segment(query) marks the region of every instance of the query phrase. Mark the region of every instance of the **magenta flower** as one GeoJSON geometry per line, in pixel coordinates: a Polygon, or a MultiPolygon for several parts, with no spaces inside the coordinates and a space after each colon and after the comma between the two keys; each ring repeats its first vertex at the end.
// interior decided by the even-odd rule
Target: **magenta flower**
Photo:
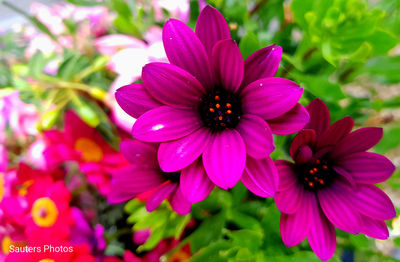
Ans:
{"type": "Polygon", "coordinates": [[[382,136],[382,129],[375,127],[366,127],[351,132],[354,123],[351,117],[346,117],[330,125],[330,115],[327,107],[320,99],[315,99],[307,107],[311,117],[310,122],[293,140],[290,150],[294,163],[282,160],[276,161],[279,174],[279,188],[275,198],[276,205],[282,213],[280,226],[283,242],[288,246],[298,245],[306,236],[311,247],[320,259],[327,260],[332,257],[336,247],[336,238],[334,226],[344,231],[354,234],[362,233],[373,238],[386,239],[389,234],[384,220],[392,219],[396,214],[393,204],[387,195],[373,184],[387,180],[395,170],[393,164],[384,156],[366,151],[378,143],[382,136]]]}
{"type": "Polygon", "coordinates": [[[163,29],[163,44],[170,63],[150,63],[143,68],[142,75],[143,84],[135,84],[122,87],[116,93],[116,98],[121,107],[129,114],[137,119],[132,129],[133,137],[146,142],[161,142],[157,157],[163,172],[174,172],[186,168],[198,159],[203,162],[205,171],[194,174],[184,191],[190,192],[210,184],[210,180],[223,189],[232,188],[240,179],[252,192],[262,196],[272,196],[277,188],[277,176],[274,165],[269,155],[274,149],[273,134],[287,134],[299,131],[309,120],[308,112],[297,103],[302,94],[302,89],[295,83],[285,79],[272,77],[277,70],[282,52],[281,48],[274,45],[266,47],[256,52],[244,61],[237,45],[230,37],[229,27],[221,14],[214,8],[207,6],[201,13],[197,22],[195,34],[186,24],[174,19],[168,20],[163,29]],[[260,162],[255,159],[265,159],[260,162]]]}
{"type": "MultiPolygon", "coordinates": [[[[166,199],[168,199],[173,210],[180,214],[185,214],[190,213],[191,205],[181,191],[180,180],[180,172],[176,172],[166,173],[161,170],[157,162],[157,147],[155,144],[145,143],[135,140],[128,140],[121,143],[121,152],[131,164],[118,170],[113,174],[111,182],[111,189],[107,199],[111,203],[118,203],[126,201],[144,193],[148,196],[146,205],[146,209],[150,212],[154,210],[166,199]]],[[[208,196],[213,187],[204,189],[199,188],[200,195],[208,196]],[[203,194],[201,192],[205,190],[208,191],[203,194]]],[[[192,169],[197,171],[199,164],[192,164],[192,169]]]]}

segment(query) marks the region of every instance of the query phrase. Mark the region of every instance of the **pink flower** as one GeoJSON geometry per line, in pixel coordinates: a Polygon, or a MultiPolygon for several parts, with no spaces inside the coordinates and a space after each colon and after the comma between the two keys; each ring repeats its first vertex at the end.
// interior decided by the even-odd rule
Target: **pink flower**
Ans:
{"type": "Polygon", "coordinates": [[[232,188],[240,179],[253,193],[263,196],[272,196],[277,188],[278,178],[274,164],[269,155],[274,149],[273,134],[289,134],[300,130],[308,121],[309,117],[307,111],[297,103],[302,94],[302,89],[295,83],[285,79],[272,77],[278,68],[282,51],[280,47],[274,45],[261,49],[243,61],[239,48],[230,37],[229,27],[221,14],[214,8],[207,6],[201,13],[197,22],[195,34],[188,26],[177,20],[171,19],[165,25],[163,31],[163,41],[168,59],[173,64],[159,63],[150,63],[143,68],[142,76],[143,84],[136,84],[125,86],[117,90],[116,98],[120,106],[134,118],[138,118],[133,127],[132,133],[135,138],[147,142],[161,142],[157,157],[163,172],[175,172],[181,169],[187,180],[182,189],[183,193],[196,192],[200,188],[207,187],[211,182],[224,189],[232,188]],[[191,170],[193,163],[200,163],[196,170],[191,170]]]}
{"type": "MultiPolygon", "coordinates": [[[[7,170],[8,162],[9,161],[7,148],[4,145],[0,144],[0,173],[2,173],[6,171],[7,170]]],[[[0,202],[1,200],[1,189],[0,190],[0,202]]],[[[1,187],[1,184],[0,186],[1,187]]]]}
{"type": "MultiPolygon", "coordinates": [[[[150,212],[157,208],[163,201],[164,199],[168,199],[174,211],[180,214],[186,214],[190,212],[191,205],[183,195],[181,189],[180,177],[180,172],[163,172],[159,167],[157,163],[157,147],[153,144],[148,144],[135,140],[129,140],[121,142],[121,152],[132,165],[120,169],[114,173],[112,177],[110,194],[108,196],[108,201],[112,203],[118,203],[126,201],[133,198],[142,193],[149,191],[151,192],[146,204],[146,209],[150,212]]],[[[213,185],[209,184],[208,188],[198,188],[199,193],[203,199],[211,192],[213,185]]],[[[197,168],[198,164],[194,164],[193,169],[197,168]]]]}
{"type": "Polygon", "coordinates": [[[154,7],[155,11],[155,17],[158,21],[162,20],[163,16],[163,9],[167,10],[169,12],[172,17],[177,18],[185,22],[188,22],[190,17],[190,4],[188,0],[173,0],[175,1],[167,0],[152,0],[152,6],[154,7]]]}
{"type": "Polygon", "coordinates": [[[148,30],[144,37],[147,43],[130,36],[124,35],[109,35],[95,39],[95,46],[103,55],[110,56],[110,60],[107,66],[107,68],[118,74],[109,91],[108,105],[112,110],[112,116],[116,124],[123,130],[127,132],[130,131],[135,120],[122,110],[115,100],[115,92],[117,88],[131,83],[139,79],[142,71],[142,67],[149,62],[160,61],[167,61],[165,53],[162,44],[161,28],[154,26],[148,30]]]}
{"type": "Polygon", "coordinates": [[[86,174],[89,182],[95,185],[102,194],[106,195],[109,191],[109,182],[111,173],[126,164],[123,156],[109,145],[96,129],[89,126],[81,120],[78,116],[71,112],[67,112],[65,118],[65,131],[51,130],[44,133],[44,137],[46,141],[47,146],[43,154],[46,160],[47,166],[51,168],[60,164],[67,160],[77,161],[82,172],[86,174]]]}
{"type": "MultiPolygon", "coordinates": [[[[33,104],[26,104],[20,100],[19,96],[19,92],[15,91],[8,95],[0,98],[0,114],[2,119],[0,123],[0,132],[1,134],[7,123],[12,130],[15,136],[19,139],[25,139],[29,135],[37,135],[36,123],[38,118],[38,111],[33,104]]],[[[0,140],[5,139],[4,135],[0,134],[0,140]]]]}
{"type": "Polygon", "coordinates": [[[352,118],[346,117],[330,125],[330,117],[328,108],[321,100],[315,99],[307,107],[311,117],[310,122],[293,140],[290,150],[294,163],[282,160],[276,161],[280,179],[279,190],[275,197],[276,206],[282,212],[280,225],[283,242],[288,246],[298,245],[306,236],[311,247],[320,259],[327,260],[332,257],[336,247],[336,236],[334,227],[353,234],[362,233],[373,238],[386,239],[389,235],[385,220],[392,219],[396,214],[393,204],[387,195],[373,184],[382,182],[389,178],[395,169],[392,163],[384,156],[366,151],[378,143],[382,136],[382,128],[366,127],[351,132],[354,124],[352,118]]]}

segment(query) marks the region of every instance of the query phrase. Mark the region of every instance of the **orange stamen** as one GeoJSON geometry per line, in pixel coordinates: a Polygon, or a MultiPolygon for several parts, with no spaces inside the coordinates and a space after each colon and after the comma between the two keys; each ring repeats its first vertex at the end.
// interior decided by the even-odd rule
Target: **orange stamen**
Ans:
{"type": "Polygon", "coordinates": [[[220,108],[220,104],[216,104],[216,107],[217,109],[220,108]]]}
{"type": "Polygon", "coordinates": [[[314,171],[312,170],[309,171],[310,174],[314,174],[314,171]]]}
{"type": "Polygon", "coordinates": [[[231,108],[231,104],[230,103],[226,103],[226,107],[229,108],[231,108]]]}
{"type": "Polygon", "coordinates": [[[227,110],[227,114],[231,114],[233,112],[231,110],[227,110]]]}
{"type": "Polygon", "coordinates": [[[311,188],[312,186],[313,188],[314,184],[313,182],[309,182],[308,184],[311,188]]]}
{"type": "Polygon", "coordinates": [[[215,100],[220,100],[220,97],[219,96],[215,96],[215,100]]]}
{"type": "Polygon", "coordinates": [[[212,108],[210,108],[209,110],[210,112],[214,112],[216,111],[212,108]]]}
{"type": "Polygon", "coordinates": [[[218,118],[220,121],[224,119],[222,118],[224,117],[220,116],[218,118]]]}

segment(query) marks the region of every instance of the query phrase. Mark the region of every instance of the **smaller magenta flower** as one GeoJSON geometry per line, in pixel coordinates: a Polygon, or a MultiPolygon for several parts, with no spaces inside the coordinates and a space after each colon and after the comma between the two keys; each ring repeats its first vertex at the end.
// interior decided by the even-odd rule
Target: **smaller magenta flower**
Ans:
{"type": "MultiPolygon", "coordinates": [[[[186,214],[190,212],[191,204],[184,195],[182,191],[182,183],[181,172],[163,172],[158,165],[157,156],[158,145],[154,144],[141,142],[137,140],[128,140],[121,143],[121,152],[131,164],[131,165],[122,168],[114,173],[112,177],[110,194],[108,196],[109,203],[120,203],[131,199],[141,194],[145,193],[146,197],[146,209],[150,212],[154,210],[167,198],[173,210],[179,214],[186,214]]],[[[189,192],[192,202],[197,202],[203,200],[214,189],[211,183],[208,187],[200,188],[195,192],[189,192]]],[[[191,176],[193,172],[202,171],[198,166],[200,165],[196,162],[191,167],[186,170],[187,176],[191,176]]]]}
{"type": "Polygon", "coordinates": [[[132,133],[135,138],[142,141],[160,143],[158,158],[161,169],[166,172],[174,172],[184,169],[197,161],[202,162],[207,177],[197,176],[192,176],[192,192],[198,187],[206,186],[210,181],[224,189],[232,188],[240,179],[252,193],[265,197],[273,196],[277,188],[278,180],[274,164],[269,155],[275,148],[272,134],[290,134],[298,131],[309,121],[308,112],[298,103],[303,91],[296,83],[286,79],[273,77],[279,67],[282,49],[274,45],[266,47],[254,53],[244,61],[237,45],[231,38],[228,25],[221,13],[207,5],[200,14],[194,32],[186,24],[174,19],[167,21],[163,29],[163,41],[165,50],[170,63],[149,63],[142,70],[143,84],[136,84],[125,86],[117,90],[116,98],[122,109],[137,120],[133,126],[132,133]]]}
{"type": "Polygon", "coordinates": [[[386,239],[389,235],[385,221],[395,217],[396,211],[389,197],[380,189],[374,185],[388,179],[395,170],[394,165],[384,156],[366,151],[378,143],[382,136],[382,129],[377,127],[366,127],[351,132],[354,123],[352,117],[346,117],[330,125],[330,117],[328,108],[321,100],[315,99],[307,107],[311,118],[309,123],[293,140],[290,150],[294,163],[282,160],[276,161],[280,182],[278,192],[275,197],[275,201],[278,208],[282,213],[280,226],[283,242],[288,246],[298,245],[306,236],[312,249],[320,259],[327,260],[331,258],[336,248],[336,236],[334,227],[353,234],[362,233],[370,237],[380,239],[386,239]]]}

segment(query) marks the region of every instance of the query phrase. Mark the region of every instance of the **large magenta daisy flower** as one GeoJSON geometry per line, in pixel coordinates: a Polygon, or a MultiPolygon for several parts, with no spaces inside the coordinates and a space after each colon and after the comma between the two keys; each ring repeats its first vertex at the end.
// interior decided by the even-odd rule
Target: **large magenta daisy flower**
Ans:
{"type": "Polygon", "coordinates": [[[150,63],[143,68],[142,76],[143,84],[134,84],[120,88],[116,94],[117,101],[126,112],[137,119],[132,129],[133,137],[146,142],[162,142],[157,155],[162,171],[172,172],[186,168],[201,156],[205,171],[194,175],[187,191],[192,191],[210,181],[224,189],[232,188],[240,179],[253,192],[264,197],[273,195],[277,188],[278,178],[273,162],[268,156],[274,149],[273,134],[287,134],[297,132],[308,122],[309,118],[307,111],[297,103],[302,94],[302,89],[295,83],[286,79],[271,77],[277,72],[282,52],[280,47],[273,45],[257,51],[244,61],[237,45],[230,37],[229,27],[221,14],[214,8],[207,6],[201,13],[197,22],[195,34],[185,23],[172,19],[165,24],[163,31],[163,41],[166,53],[171,64],[161,63],[150,63]],[[200,178],[205,172],[209,178],[200,178]],[[265,159],[254,164],[255,159],[265,159]]]}
{"type": "MultiPolygon", "coordinates": [[[[172,173],[163,172],[159,167],[157,160],[157,145],[153,143],[146,143],[136,140],[129,140],[121,142],[121,152],[131,164],[116,171],[113,175],[111,181],[111,189],[107,200],[112,203],[121,203],[136,197],[141,194],[146,194],[147,198],[146,209],[150,212],[157,208],[165,199],[168,199],[173,210],[180,214],[185,214],[190,213],[191,205],[183,194],[180,187],[181,172],[170,172],[172,173]]],[[[208,196],[213,187],[198,188],[198,192],[202,195],[208,196]],[[207,191],[204,193],[200,192],[207,191]]],[[[191,193],[189,196],[194,203],[204,199],[197,199],[198,195],[191,193]]],[[[194,163],[189,171],[185,176],[191,176],[190,170],[197,170],[198,163],[194,163]]]]}
{"type": "Polygon", "coordinates": [[[293,246],[299,244],[306,236],[311,247],[320,259],[327,260],[333,255],[336,247],[336,238],[334,226],[344,231],[355,234],[362,233],[374,238],[383,239],[388,238],[388,230],[384,221],[392,218],[396,215],[394,207],[388,196],[374,184],[387,180],[395,170],[394,165],[384,156],[366,151],[379,142],[382,136],[382,129],[375,127],[366,127],[351,132],[354,124],[352,118],[346,117],[330,125],[330,117],[328,108],[321,100],[315,99],[307,107],[311,117],[310,122],[293,140],[290,150],[294,163],[282,160],[276,161],[280,180],[278,192],[275,197],[275,201],[279,210],[283,213],[281,217],[281,233],[283,241],[287,246],[293,246]]]}

